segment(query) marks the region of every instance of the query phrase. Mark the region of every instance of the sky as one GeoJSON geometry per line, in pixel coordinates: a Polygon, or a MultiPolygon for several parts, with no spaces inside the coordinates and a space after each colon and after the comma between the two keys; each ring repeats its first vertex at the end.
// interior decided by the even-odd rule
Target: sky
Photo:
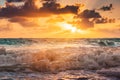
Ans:
{"type": "Polygon", "coordinates": [[[57,0],[59,1],[51,0],[0,0],[0,38],[120,38],[119,33],[120,35],[120,8],[119,10],[120,4],[120,0],[57,0]]]}

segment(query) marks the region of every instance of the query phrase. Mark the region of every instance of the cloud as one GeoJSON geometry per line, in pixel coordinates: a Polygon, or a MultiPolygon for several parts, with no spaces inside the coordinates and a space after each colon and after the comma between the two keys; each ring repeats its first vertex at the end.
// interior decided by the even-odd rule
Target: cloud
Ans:
{"type": "MultiPolygon", "coordinates": [[[[43,2],[42,7],[40,7],[39,11],[40,13],[43,12],[43,13],[49,12],[49,13],[53,13],[53,14],[64,14],[64,13],[73,13],[73,14],[77,14],[79,8],[79,6],[75,6],[75,5],[68,5],[64,7],[62,9],[60,3],[57,3],[56,0],[42,0],[46,2],[43,2]]],[[[32,2],[32,0],[31,0],[31,3],[30,2],[26,2],[26,4],[24,5],[25,6],[25,9],[28,5],[29,4],[29,7],[33,8],[34,7],[35,8],[34,3],[35,3],[35,1],[32,2]],[[31,3],[33,3],[32,5],[31,3]],[[33,6],[32,6],[33,5],[33,6]]]]}
{"type": "Polygon", "coordinates": [[[76,16],[74,17],[78,19],[78,21],[77,21],[74,23],[78,25],[76,26],[80,26],[81,29],[87,29],[95,27],[94,26],[94,22],[97,18],[101,18],[101,17],[100,13],[95,11],[96,10],[89,10],[87,9],[85,10],[76,16]],[[80,19],[82,20],[80,22],[79,18],[80,19]],[[91,19],[93,20],[90,20],[91,19]]]}
{"type": "Polygon", "coordinates": [[[101,15],[97,12],[94,10],[89,10],[87,9],[85,10],[79,14],[78,15],[77,17],[82,18],[101,18],[101,15]]]}
{"type": "Polygon", "coordinates": [[[12,23],[17,23],[21,25],[23,27],[36,27],[40,26],[39,21],[38,23],[38,19],[34,18],[20,17],[11,17],[13,18],[9,18],[8,21],[12,23]]]}
{"type": "Polygon", "coordinates": [[[117,21],[113,18],[114,19],[104,18],[98,18],[100,19],[96,19],[95,22],[96,23],[98,24],[103,23],[115,23],[117,21]]]}
{"type": "Polygon", "coordinates": [[[75,17],[75,18],[80,19],[82,20],[80,22],[78,19],[77,23],[79,27],[80,26],[81,29],[87,29],[95,27],[94,26],[94,24],[98,24],[109,23],[115,23],[116,20],[114,18],[112,19],[113,18],[109,19],[111,18],[106,18],[102,17],[100,13],[95,11],[96,10],[89,10],[87,9],[85,10],[76,16],[75,17]]]}
{"type": "Polygon", "coordinates": [[[62,8],[61,9],[60,4],[53,0],[49,0],[45,2],[42,3],[42,8],[41,6],[38,10],[36,7],[35,2],[38,0],[26,0],[24,5],[22,6],[15,6],[10,2],[20,2],[24,0],[7,0],[6,7],[1,8],[0,11],[0,17],[13,17],[18,16],[33,17],[44,16],[48,16],[52,14],[64,14],[66,13],[77,14],[79,7],[79,6],[72,5],[68,5],[62,8]]]}
{"type": "Polygon", "coordinates": [[[99,10],[106,11],[111,11],[113,8],[113,4],[109,4],[111,5],[101,7],[99,10]]]}
{"type": "Polygon", "coordinates": [[[40,11],[51,12],[52,13],[59,14],[66,13],[70,13],[77,14],[78,12],[79,6],[72,5],[70,6],[68,5],[62,8],[60,8],[60,4],[59,3],[51,2],[48,3],[48,2],[44,3],[43,2],[43,7],[40,8],[40,11]]]}
{"type": "MultiPolygon", "coordinates": [[[[78,14],[78,10],[81,8],[77,5],[67,5],[63,7],[61,7],[61,4],[56,2],[56,0],[44,0],[40,3],[42,3],[42,6],[40,8],[36,8],[36,4],[35,4],[37,0],[7,0],[7,1],[8,4],[12,4],[12,2],[20,2],[25,1],[23,6],[17,6],[9,5],[5,7],[2,7],[0,10],[0,17],[5,17],[9,19],[7,20],[11,23],[17,24],[23,27],[35,27],[44,26],[44,25],[48,27],[49,26],[54,26],[53,24],[57,23],[58,22],[66,22],[68,23],[74,21],[73,24],[74,24],[79,27],[77,28],[88,30],[86,29],[93,28],[94,28],[94,24],[97,23],[97,24],[100,23],[112,23],[116,20],[112,19],[106,19],[102,17],[100,13],[94,10],[89,10],[87,9],[78,14]],[[41,21],[37,22],[38,21],[37,19],[31,20],[31,18],[46,17],[47,15],[48,20],[47,20],[44,22],[43,23],[41,22],[44,18],[41,19],[41,21]],[[65,18],[66,16],[63,15],[67,14],[69,14],[67,13],[73,14],[76,15],[74,19],[72,15],[72,18],[69,17],[65,18]],[[62,13],[63,17],[58,16],[61,15],[62,13]],[[68,18],[72,20],[68,21],[67,20],[69,19],[68,18]],[[50,17],[52,16],[57,16],[55,17],[50,17]]],[[[5,28],[1,28],[2,30],[5,28]]]]}
{"type": "Polygon", "coordinates": [[[19,29],[23,27],[19,27],[21,26],[17,23],[13,23],[11,22],[7,19],[2,19],[1,17],[0,22],[1,22],[0,27],[0,32],[10,32],[14,30],[14,31],[19,30],[21,30],[19,29]]]}
{"type": "Polygon", "coordinates": [[[5,0],[8,2],[21,2],[25,0],[23,0],[5,0]]]}

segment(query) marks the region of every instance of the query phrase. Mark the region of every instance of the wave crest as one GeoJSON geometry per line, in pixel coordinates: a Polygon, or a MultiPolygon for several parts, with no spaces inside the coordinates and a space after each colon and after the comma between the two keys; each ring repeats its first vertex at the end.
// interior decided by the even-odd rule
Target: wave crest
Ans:
{"type": "Polygon", "coordinates": [[[120,66],[120,47],[78,47],[80,48],[72,47],[68,47],[64,48],[53,49],[45,50],[41,50],[37,52],[27,51],[7,51],[3,48],[0,49],[0,52],[2,52],[2,54],[0,54],[0,65],[3,64],[20,64],[24,66],[24,67],[26,66],[31,69],[33,70],[45,72],[48,71],[60,71],[65,70],[82,69],[100,69],[105,68],[116,67],[120,66]]]}

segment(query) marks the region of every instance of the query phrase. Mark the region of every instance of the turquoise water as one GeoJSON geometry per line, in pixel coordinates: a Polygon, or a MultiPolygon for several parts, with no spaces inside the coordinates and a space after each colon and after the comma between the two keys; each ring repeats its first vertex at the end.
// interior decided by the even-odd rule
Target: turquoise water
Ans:
{"type": "Polygon", "coordinates": [[[32,38],[34,39],[27,38],[29,39],[21,38],[3,38],[1,39],[0,40],[0,45],[6,45],[10,46],[11,44],[11,46],[20,45],[26,45],[39,44],[37,45],[46,44],[52,44],[50,45],[54,44],[52,45],[57,44],[62,44],[60,45],[65,44],[75,44],[79,46],[80,45],[85,46],[89,45],[88,46],[92,45],[90,46],[112,46],[113,47],[120,46],[120,38],[114,38],[104,39],[106,38],[98,39],[61,39],[49,38],[51,39],[43,38],[45,39],[37,38],[32,38]]]}

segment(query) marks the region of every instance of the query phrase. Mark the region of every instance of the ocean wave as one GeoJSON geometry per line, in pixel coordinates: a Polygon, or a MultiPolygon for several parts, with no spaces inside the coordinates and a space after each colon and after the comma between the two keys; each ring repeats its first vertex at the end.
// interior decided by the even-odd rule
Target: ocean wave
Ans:
{"type": "Polygon", "coordinates": [[[76,47],[78,48],[74,47],[58,48],[54,49],[40,50],[35,51],[31,50],[6,50],[6,49],[2,47],[0,50],[0,66],[9,66],[19,64],[32,70],[40,71],[42,72],[51,71],[53,72],[67,70],[84,69],[92,70],[96,70],[104,68],[119,67],[120,65],[120,47],[76,47]]]}

